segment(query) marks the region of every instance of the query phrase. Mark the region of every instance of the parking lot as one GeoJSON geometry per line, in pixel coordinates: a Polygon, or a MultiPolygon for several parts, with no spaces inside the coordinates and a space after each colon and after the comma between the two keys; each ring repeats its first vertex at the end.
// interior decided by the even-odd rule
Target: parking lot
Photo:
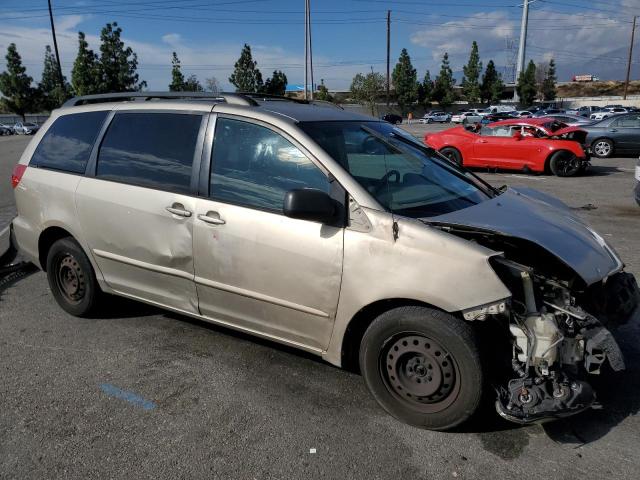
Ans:
{"type": "MultiPolygon", "coordinates": [[[[615,333],[627,358],[627,371],[594,381],[604,408],[551,424],[526,426],[506,424],[490,413],[455,433],[426,432],[400,423],[379,408],[358,375],[337,369],[308,354],[137,303],[114,299],[99,318],[82,319],[69,316],[54,303],[44,273],[33,272],[0,292],[0,478],[241,478],[245,479],[290,478],[436,479],[465,478],[590,478],[635,479],[640,466],[640,325],[637,318],[615,333]]],[[[515,173],[478,173],[493,185],[529,186],[558,197],[594,226],[617,250],[633,274],[640,275],[640,210],[633,198],[635,158],[595,159],[587,175],[571,178],[515,173]]],[[[9,175],[30,137],[0,137],[0,229],[10,217],[14,208],[9,175]]],[[[444,126],[412,124],[404,127],[417,136],[444,126]]]]}

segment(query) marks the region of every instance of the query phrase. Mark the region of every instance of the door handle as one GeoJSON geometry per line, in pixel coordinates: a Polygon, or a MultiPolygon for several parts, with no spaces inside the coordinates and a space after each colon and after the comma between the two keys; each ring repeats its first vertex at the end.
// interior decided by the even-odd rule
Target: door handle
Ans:
{"type": "Polygon", "coordinates": [[[223,225],[227,222],[221,218],[218,212],[210,211],[205,214],[199,214],[197,218],[202,221],[209,224],[216,225],[223,225]]]}
{"type": "Polygon", "coordinates": [[[173,203],[170,207],[166,207],[166,210],[172,214],[175,215],[186,218],[191,217],[192,213],[191,211],[186,210],[184,206],[180,203],[175,202],[177,203],[173,203]]]}
{"type": "Polygon", "coordinates": [[[486,140],[479,140],[478,144],[479,143],[488,143],[488,141],[486,140]]]}
{"type": "Polygon", "coordinates": [[[609,130],[611,132],[617,132],[618,130],[614,128],[609,130]]]}

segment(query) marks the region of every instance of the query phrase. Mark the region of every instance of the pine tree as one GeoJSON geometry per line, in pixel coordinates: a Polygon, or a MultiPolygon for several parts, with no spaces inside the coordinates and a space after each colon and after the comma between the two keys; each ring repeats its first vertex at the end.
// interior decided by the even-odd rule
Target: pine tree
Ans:
{"type": "Polygon", "coordinates": [[[204,90],[197,78],[196,75],[192,74],[185,80],[182,86],[182,91],[191,92],[201,92],[204,90]]]}
{"type": "Polygon", "coordinates": [[[69,88],[63,76],[63,85],[60,84],[60,81],[56,58],[52,51],[50,46],[46,45],[45,50],[44,65],[41,80],[38,87],[42,110],[50,111],[61,106],[66,99],[69,88]]]}
{"type": "Polygon", "coordinates": [[[326,86],[323,79],[321,79],[321,82],[318,88],[315,99],[323,101],[328,101],[332,102],[334,98],[330,94],[327,87],[326,86]]]}
{"type": "Polygon", "coordinates": [[[172,73],[171,71],[172,79],[171,83],[169,86],[170,91],[184,91],[185,78],[181,70],[180,60],[177,56],[175,50],[172,54],[172,73]]]}
{"type": "Polygon", "coordinates": [[[267,94],[284,96],[285,94],[288,81],[286,75],[281,71],[277,70],[273,72],[272,77],[266,81],[263,88],[263,92],[267,94]]]}
{"type": "Polygon", "coordinates": [[[0,73],[0,93],[5,97],[1,99],[2,106],[7,110],[21,116],[24,121],[25,115],[37,107],[38,99],[36,89],[31,86],[32,82],[32,78],[26,74],[26,68],[22,65],[22,61],[14,42],[8,46],[6,58],[6,71],[0,73]]]}
{"type": "Polygon", "coordinates": [[[406,49],[402,49],[398,62],[394,68],[392,75],[392,79],[397,101],[403,116],[407,113],[409,107],[416,101],[418,96],[417,85],[417,74],[416,69],[412,66],[409,54],[406,49]]]}
{"type": "Polygon", "coordinates": [[[501,74],[497,72],[497,76],[491,86],[489,98],[490,103],[495,104],[500,102],[504,89],[504,85],[501,74]]]}
{"type": "Polygon", "coordinates": [[[433,93],[434,84],[431,78],[430,72],[428,69],[425,74],[424,78],[422,82],[418,84],[418,101],[425,107],[430,107],[433,93]]]}
{"type": "Polygon", "coordinates": [[[482,64],[480,61],[477,42],[473,41],[469,60],[466,66],[463,67],[464,76],[461,84],[464,96],[465,96],[468,102],[473,103],[480,101],[481,93],[479,80],[482,69],[482,64]]]}
{"type": "Polygon", "coordinates": [[[486,101],[490,102],[494,102],[494,85],[497,81],[499,79],[499,75],[495,67],[494,61],[490,60],[488,63],[482,78],[482,83],[480,87],[480,98],[482,102],[486,101]]]}
{"type": "Polygon", "coordinates": [[[97,62],[97,57],[93,50],[89,49],[84,32],[79,32],[78,35],[79,46],[78,53],[74,62],[71,77],[72,88],[75,95],[80,96],[94,94],[99,92],[99,76],[97,62]]]}
{"type": "Polygon", "coordinates": [[[124,43],[121,39],[122,30],[115,21],[106,25],[101,32],[101,40],[99,66],[100,79],[99,88],[100,92],[106,93],[126,91],[138,91],[146,86],[146,82],[139,82],[139,76],[137,73],[137,67],[138,63],[137,56],[130,47],[126,47],[124,43]]]}
{"type": "Polygon", "coordinates": [[[382,75],[372,70],[371,73],[364,75],[360,73],[354,77],[350,88],[352,97],[356,102],[367,105],[370,109],[372,115],[375,115],[375,108],[376,102],[384,90],[386,85],[386,81],[382,75]]]}
{"type": "Polygon", "coordinates": [[[548,101],[555,100],[556,96],[556,68],[555,63],[552,58],[549,62],[547,69],[546,74],[542,83],[541,93],[542,93],[543,100],[548,101]]]}
{"type": "Polygon", "coordinates": [[[229,78],[230,83],[236,87],[236,91],[243,92],[260,92],[263,87],[263,81],[261,73],[257,66],[257,62],[252,59],[251,49],[248,44],[244,44],[241,54],[238,60],[235,64],[235,70],[229,78]]]}
{"type": "Polygon", "coordinates": [[[520,103],[525,106],[528,106],[532,104],[536,96],[537,91],[536,78],[536,65],[531,59],[525,71],[521,73],[518,79],[516,87],[517,92],[520,99],[520,103]]]}
{"type": "Polygon", "coordinates": [[[456,98],[453,88],[455,82],[449,61],[448,53],[444,53],[440,72],[434,83],[433,99],[437,101],[442,108],[445,108],[453,104],[456,98]]]}

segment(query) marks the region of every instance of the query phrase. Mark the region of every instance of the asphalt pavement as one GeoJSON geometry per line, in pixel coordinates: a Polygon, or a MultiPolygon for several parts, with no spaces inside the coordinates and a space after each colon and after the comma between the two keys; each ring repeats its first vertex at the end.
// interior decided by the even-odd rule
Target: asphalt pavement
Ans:
{"type": "MultiPolygon", "coordinates": [[[[431,432],[404,425],[382,411],[368,393],[360,376],[333,367],[304,353],[130,301],[114,299],[98,318],[80,319],[65,314],[53,301],[44,274],[36,271],[0,291],[0,479],[102,478],[343,479],[582,478],[633,479],[640,469],[640,345],[640,326],[637,320],[615,332],[627,358],[628,370],[622,374],[602,376],[597,387],[603,407],[554,424],[521,427],[501,422],[490,411],[463,430],[452,433],[431,432]]],[[[561,198],[616,247],[632,273],[640,275],[640,209],[632,199],[634,158],[596,160],[589,174],[575,179],[513,173],[481,173],[482,177],[497,186],[504,184],[531,186],[561,198]]],[[[9,174],[29,138],[0,137],[0,213],[14,209],[9,174]]],[[[417,135],[440,126],[411,126],[407,128],[417,135]]]]}

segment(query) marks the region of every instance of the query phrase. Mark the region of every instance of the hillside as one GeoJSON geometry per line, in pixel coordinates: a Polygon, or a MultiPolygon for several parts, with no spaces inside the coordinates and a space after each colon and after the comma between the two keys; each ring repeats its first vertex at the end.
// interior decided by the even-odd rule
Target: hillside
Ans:
{"type": "MultiPolygon", "coordinates": [[[[598,82],[591,82],[581,83],[575,82],[559,85],[557,88],[557,98],[578,97],[616,96],[623,96],[624,82],[618,81],[600,81],[598,82]]],[[[640,81],[632,81],[629,86],[628,95],[636,95],[640,94],[640,81]]]]}

